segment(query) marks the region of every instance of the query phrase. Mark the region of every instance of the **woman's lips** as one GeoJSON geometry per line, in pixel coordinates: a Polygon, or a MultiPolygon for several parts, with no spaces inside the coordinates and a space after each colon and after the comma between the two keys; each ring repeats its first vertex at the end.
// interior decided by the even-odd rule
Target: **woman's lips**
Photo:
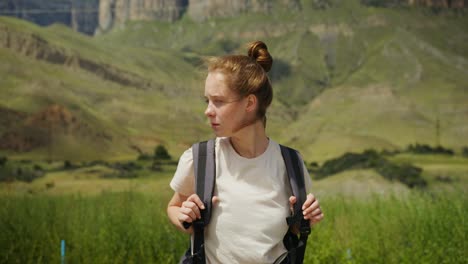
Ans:
{"type": "Polygon", "coordinates": [[[220,127],[219,126],[219,124],[217,123],[211,123],[211,127],[214,128],[220,127]]]}

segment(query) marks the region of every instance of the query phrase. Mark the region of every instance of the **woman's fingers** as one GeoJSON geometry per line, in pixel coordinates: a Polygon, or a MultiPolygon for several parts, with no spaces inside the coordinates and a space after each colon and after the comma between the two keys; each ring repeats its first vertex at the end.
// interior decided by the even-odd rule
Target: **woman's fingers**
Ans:
{"type": "Polygon", "coordinates": [[[304,218],[307,219],[311,220],[315,217],[317,217],[323,214],[322,213],[322,212],[320,208],[318,208],[310,212],[306,213],[304,213],[304,218]]]}
{"type": "Polygon", "coordinates": [[[186,201],[183,202],[180,208],[180,213],[178,219],[183,222],[187,222],[190,223],[197,219],[201,218],[200,208],[201,210],[205,209],[204,205],[200,198],[196,194],[192,194],[194,195],[189,196],[186,201]]]}
{"type": "Polygon", "coordinates": [[[190,209],[189,208],[185,208],[181,207],[179,210],[180,213],[179,213],[178,217],[179,221],[184,222],[191,223],[197,219],[197,217],[195,213],[190,209]]]}
{"type": "Polygon", "coordinates": [[[318,209],[320,210],[320,206],[319,205],[318,200],[315,200],[312,204],[304,209],[303,212],[304,215],[308,215],[312,213],[314,211],[318,209]]]}
{"type": "Polygon", "coordinates": [[[197,219],[201,218],[201,215],[200,210],[196,204],[195,203],[186,201],[182,203],[181,212],[188,215],[193,219],[197,219]]]}
{"type": "Polygon", "coordinates": [[[213,196],[212,199],[212,205],[213,207],[218,205],[220,201],[219,197],[217,196],[213,196]]]}
{"type": "Polygon", "coordinates": [[[289,199],[290,210],[293,215],[294,212],[294,204],[296,203],[297,199],[295,196],[290,196],[289,199]]]}
{"type": "Polygon", "coordinates": [[[316,201],[316,199],[314,195],[310,193],[311,194],[308,194],[305,202],[302,207],[303,211],[304,210],[309,207],[310,207],[312,203],[316,201]]]}
{"type": "Polygon", "coordinates": [[[199,208],[203,210],[204,209],[205,209],[204,205],[200,198],[199,198],[197,194],[193,194],[187,198],[187,201],[192,202],[194,202],[199,208]]]}
{"type": "Polygon", "coordinates": [[[306,201],[303,206],[303,211],[304,219],[309,220],[314,224],[321,221],[324,217],[323,212],[322,212],[318,201],[313,194],[309,194],[307,197],[306,201]]]}

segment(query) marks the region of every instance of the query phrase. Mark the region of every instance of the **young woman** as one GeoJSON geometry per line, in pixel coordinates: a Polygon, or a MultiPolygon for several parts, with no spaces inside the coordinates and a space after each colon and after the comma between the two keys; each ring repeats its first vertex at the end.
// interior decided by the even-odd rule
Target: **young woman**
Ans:
{"type": "MultiPolygon", "coordinates": [[[[272,101],[273,93],[267,73],[271,68],[273,61],[265,44],[259,40],[249,45],[248,56],[240,55],[232,55],[214,58],[208,62],[208,73],[205,84],[205,95],[207,106],[205,113],[217,138],[215,145],[216,167],[216,182],[211,221],[205,230],[205,251],[207,263],[273,263],[286,252],[283,242],[283,238],[288,229],[285,218],[291,214],[291,208],[297,199],[292,196],[279,144],[267,137],[265,129],[266,125],[266,111],[272,101]]],[[[190,223],[201,217],[200,210],[204,209],[203,203],[194,192],[194,178],[192,152],[191,148],[182,154],[175,174],[170,185],[175,192],[168,205],[168,215],[172,223],[181,230],[189,234],[193,232],[192,228],[186,230],[181,223],[186,222],[190,223]]],[[[313,195],[309,194],[302,208],[305,219],[314,224],[324,218],[318,203],[313,195]]],[[[304,166],[304,174],[307,192],[310,192],[311,180],[304,166]]]]}

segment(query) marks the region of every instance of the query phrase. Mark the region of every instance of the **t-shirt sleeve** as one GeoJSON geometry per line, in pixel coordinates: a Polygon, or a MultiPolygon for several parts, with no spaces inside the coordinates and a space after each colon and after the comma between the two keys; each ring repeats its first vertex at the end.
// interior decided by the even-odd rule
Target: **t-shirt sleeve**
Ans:
{"type": "Polygon", "coordinates": [[[180,157],[176,171],[170,183],[170,186],[174,191],[186,196],[189,196],[194,193],[194,180],[193,163],[192,148],[187,149],[180,157]]]}

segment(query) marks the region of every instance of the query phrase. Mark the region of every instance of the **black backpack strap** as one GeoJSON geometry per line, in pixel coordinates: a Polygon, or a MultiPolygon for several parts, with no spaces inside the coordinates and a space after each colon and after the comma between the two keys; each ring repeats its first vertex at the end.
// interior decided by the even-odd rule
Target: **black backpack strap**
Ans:
{"type": "Polygon", "coordinates": [[[311,231],[309,221],[303,218],[302,207],[306,200],[307,196],[305,188],[305,184],[303,166],[303,161],[302,159],[296,150],[280,145],[281,151],[285,164],[287,173],[293,194],[296,198],[296,202],[294,205],[294,214],[286,219],[290,230],[294,225],[300,233],[299,239],[289,231],[285,238],[285,243],[292,243],[291,247],[289,249],[288,247],[290,263],[295,264],[303,263],[308,236],[311,231]]]}
{"type": "Polygon", "coordinates": [[[193,237],[192,252],[190,258],[192,262],[190,263],[206,263],[204,247],[204,228],[209,223],[211,216],[212,202],[212,198],[214,190],[216,174],[215,163],[215,139],[210,139],[212,140],[196,143],[192,147],[193,161],[195,180],[195,191],[205,205],[205,209],[201,211],[201,219],[197,220],[192,223],[183,222],[184,228],[189,228],[192,224],[194,229],[193,237]]]}

